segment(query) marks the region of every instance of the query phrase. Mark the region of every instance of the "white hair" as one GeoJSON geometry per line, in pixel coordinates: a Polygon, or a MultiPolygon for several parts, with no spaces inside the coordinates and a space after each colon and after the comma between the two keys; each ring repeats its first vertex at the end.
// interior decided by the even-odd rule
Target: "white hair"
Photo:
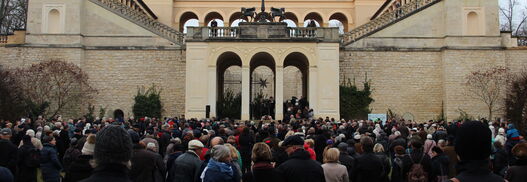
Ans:
{"type": "Polygon", "coordinates": [[[215,145],[212,149],[213,159],[215,159],[217,161],[221,161],[221,160],[226,158],[230,156],[230,151],[229,147],[228,147],[224,145],[215,145]]]}
{"type": "Polygon", "coordinates": [[[29,129],[26,131],[26,135],[27,135],[33,138],[35,137],[35,131],[31,129],[29,129]]]}

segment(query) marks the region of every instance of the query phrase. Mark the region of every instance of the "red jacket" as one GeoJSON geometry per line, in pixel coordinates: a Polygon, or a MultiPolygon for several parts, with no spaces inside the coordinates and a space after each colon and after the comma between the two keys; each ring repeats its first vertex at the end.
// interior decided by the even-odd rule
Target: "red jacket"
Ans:
{"type": "Polygon", "coordinates": [[[310,148],[308,144],[304,144],[304,148],[308,153],[309,151],[310,157],[312,160],[316,160],[316,155],[315,151],[311,148],[310,148]]]}

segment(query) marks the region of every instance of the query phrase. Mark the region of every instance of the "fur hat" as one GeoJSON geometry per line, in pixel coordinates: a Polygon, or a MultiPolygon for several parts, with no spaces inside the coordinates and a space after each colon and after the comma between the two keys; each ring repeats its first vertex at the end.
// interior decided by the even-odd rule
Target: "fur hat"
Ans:
{"type": "Polygon", "coordinates": [[[132,144],[130,136],[127,131],[119,126],[110,125],[105,127],[97,133],[94,152],[94,158],[97,164],[124,164],[130,161],[132,154],[132,144]]]}
{"type": "Polygon", "coordinates": [[[94,153],[96,139],[95,135],[89,135],[87,138],[85,143],[81,151],[83,155],[93,155],[94,153]]]}
{"type": "Polygon", "coordinates": [[[491,131],[482,122],[476,121],[468,121],[461,125],[457,132],[455,143],[455,150],[461,160],[461,161],[472,160],[481,160],[488,159],[491,153],[491,131]]]}

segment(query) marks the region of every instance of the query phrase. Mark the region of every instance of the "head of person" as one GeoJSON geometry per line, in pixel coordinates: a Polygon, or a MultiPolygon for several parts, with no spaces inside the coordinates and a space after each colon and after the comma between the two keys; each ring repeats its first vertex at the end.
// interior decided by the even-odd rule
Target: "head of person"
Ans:
{"type": "Polygon", "coordinates": [[[370,137],[366,136],[362,136],[364,137],[361,137],[360,142],[362,149],[365,153],[369,153],[373,152],[374,145],[373,141],[370,137]]]}
{"type": "Polygon", "coordinates": [[[395,155],[401,155],[399,156],[404,155],[405,155],[405,148],[403,146],[399,145],[398,145],[394,147],[394,151],[395,155]]]}
{"type": "Polygon", "coordinates": [[[220,145],[224,144],[224,140],[220,137],[214,137],[210,142],[211,147],[214,147],[216,145],[220,145]]]}
{"type": "Polygon", "coordinates": [[[25,135],[22,137],[22,141],[23,145],[33,145],[31,141],[31,137],[29,135],[25,135]]]}
{"type": "Polygon", "coordinates": [[[421,141],[420,137],[416,136],[414,138],[413,136],[410,140],[410,144],[413,150],[417,150],[422,148],[423,146],[422,139],[421,141]]]}
{"type": "Polygon", "coordinates": [[[434,146],[431,150],[432,152],[432,156],[436,156],[441,155],[443,154],[443,150],[439,147],[438,146],[434,146]]]}
{"type": "Polygon", "coordinates": [[[26,131],[26,135],[27,135],[33,138],[34,136],[35,138],[35,131],[31,129],[29,129],[26,131]]]}
{"type": "Polygon", "coordinates": [[[197,154],[201,154],[202,150],[202,148],[205,146],[198,140],[191,140],[188,144],[188,149],[195,152],[197,154]]]}
{"type": "Polygon", "coordinates": [[[378,143],[377,143],[374,145],[373,152],[378,153],[382,153],[384,152],[384,148],[382,144],[378,143]]]}
{"type": "Polygon", "coordinates": [[[228,144],[223,144],[229,148],[231,157],[234,160],[238,159],[241,157],[237,154],[239,153],[237,149],[231,144],[227,143],[228,144]]]}
{"type": "Polygon", "coordinates": [[[53,135],[49,136],[44,136],[42,140],[42,141],[43,144],[47,144],[56,145],[56,141],[54,136],[53,138],[53,135]]]}
{"type": "Polygon", "coordinates": [[[326,150],[323,155],[323,162],[326,163],[338,163],[339,159],[339,157],[340,153],[338,149],[334,148],[330,148],[326,150]]]}
{"type": "Polygon", "coordinates": [[[86,141],[81,151],[83,155],[93,155],[94,153],[95,148],[96,138],[94,134],[90,134],[86,139],[86,141]]]}
{"type": "Polygon", "coordinates": [[[290,155],[297,150],[302,149],[303,149],[304,141],[301,137],[296,135],[293,135],[288,137],[282,142],[282,146],[285,147],[285,151],[286,151],[288,155],[290,155]]]}
{"type": "Polygon", "coordinates": [[[272,158],[272,155],[270,147],[266,144],[262,142],[261,142],[254,144],[252,151],[251,160],[256,163],[257,162],[265,161],[266,162],[271,162],[272,158]]]}
{"type": "Polygon", "coordinates": [[[119,126],[115,125],[108,125],[100,130],[95,138],[95,142],[94,155],[95,166],[100,166],[114,164],[126,165],[130,169],[131,165],[130,161],[132,156],[133,149],[132,140],[128,132],[124,129],[119,126]]]}
{"type": "Polygon", "coordinates": [[[7,128],[4,128],[0,130],[0,135],[1,139],[9,140],[11,138],[12,134],[12,133],[11,129],[7,128]]]}
{"type": "Polygon", "coordinates": [[[231,152],[229,148],[230,147],[228,147],[224,145],[216,145],[211,149],[212,157],[215,160],[220,162],[224,162],[226,163],[231,161],[232,160],[231,156],[231,152]]]}
{"type": "Polygon", "coordinates": [[[458,129],[455,141],[455,150],[461,161],[486,160],[488,159],[491,153],[491,132],[486,125],[479,121],[467,121],[462,124],[458,129]]]}
{"type": "Polygon", "coordinates": [[[513,156],[519,160],[527,160],[527,142],[522,142],[517,144],[513,147],[511,153],[512,151],[513,156]]]}

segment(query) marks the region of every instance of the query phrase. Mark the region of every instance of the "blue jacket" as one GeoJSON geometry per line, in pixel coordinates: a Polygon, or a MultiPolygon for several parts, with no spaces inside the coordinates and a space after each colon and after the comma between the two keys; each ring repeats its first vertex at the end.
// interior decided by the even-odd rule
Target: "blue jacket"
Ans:
{"type": "Polygon", "coordinates": [[[240,176],[234,166],[228,163],[219,162],[211,158],[204,173],[203,182],[236,182],[240,181],[240,176]]]}
{"type": "Polygon", "coordinates": [[[47,182],[60,181],[60,172],[62,169],[62,165],[61,165],[59,160],[58,159],[57,152],[54,146],[48,143],[47,143],[43,145],[43,149],[41,150],[40,163],[42,174],[43,179],[47,182]]]}
{"type": "Polygon", "coordinates": [[[520,132],[516,129],[515,128],[513,124],[510,124],[508,125],[509,129],[507,131],[507,135],[508,139],[515,138],[520,136],[519,133],[520,132]]]}

